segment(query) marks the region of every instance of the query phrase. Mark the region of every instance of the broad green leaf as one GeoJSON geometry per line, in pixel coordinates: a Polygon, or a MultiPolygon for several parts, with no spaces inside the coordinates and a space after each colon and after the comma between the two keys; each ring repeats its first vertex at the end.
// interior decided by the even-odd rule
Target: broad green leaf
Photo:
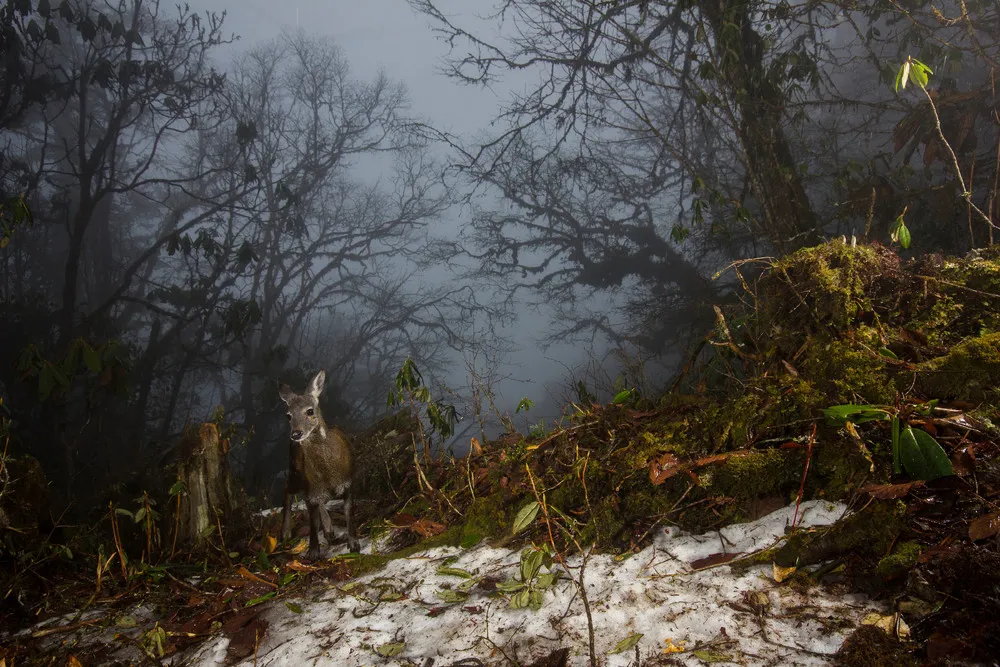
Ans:
{"type": "Polygon", "coordinates": [[[538,573],[542,565],[544,554],[540,551],[533,549],[522,555],[520,563],[520,572],[522,582],[527,583],[531,581],[538,573]]]}
{"type": "Polygon", "coordinates": [[[528,605],[532,610],[537,611],[543,606],[544,598],[543,591],[536,589],[529,590],[529,600],[528,605]]]}
{"type": "Polygon", "coordinates": [[[500,583],[495,587],[502,592],[509,593],[519,591],[525,587],[524,583],[512,579],[500,583]]]}
{"type": "Polygon", "coordinates": [[[732,655],[711,650],[705,649],[693,650],[691,654],[707,664],[724,663],[736,662],[732,655]]]}
{"type": "Polygon", "coordinates": [[[915,478],[928,481],[953,474],[952,465],[945,452],[931,435],[922,430],[915,430],[907,426],[900,436],[900,456],[903,467],[915,478]]]}
{"type": "Polygon", "coordinates": [[[633,633],[624,639],[618,642],[615,646],[609,653],[614,654],[622,653],[631,649],[636,646],[639,641],[644,635],[643,633],[633,633]]]}
{"type": "Polygon", "coordinates": [[[560,573],[558,572],[550,572],[539,574],[536,580],[535,585],[540,588],[546,588],[552,585],[558,578],[560,573]]]}
{"type": "Polygon", "coordinates": [[[526,608],[529,604],[531,591],[526,588],[511,596],[510,601],[511,608],[518,609],[526,608]]]}
{"type": "Polygon", "coordinates": [[[244,606],[249,607],[255,606],[272,598],[276,596],[277,591],[273,591],[247,601],[244,606]]]}
{"type": "Polygon", "coordinates": [[[405,647],[405,642],[392,642],[380,645],[375,648],[376,653],[383,657],[394,657],[401,654],[405,647]]]}
{"type": "Polygon", "coordinates": [[[846,404],[840,405],[832,406],[823,410],[824,415],[831,420],[843,422],[849,421],[858,424],[878,420],[885,420],[889,419],[888,413],[883,409],[874,405],[862,405],[846,404]]]}
{"type": "Polygon", "coordinates": [[[897,73],[895,84],[895,90],[898,92],[900,88],[905,89],[909,79],[911,64],[908,59],[900,68],[897,73]]]}
{"type": "Polygon", "coordinates": [[[537,516],[540,506],[537,501],[531,501],[518,512],[513,525],[513,533],[516,534],[522,531],[530,525],[537,516]]]}
{"type": "Polygon", "coordinates": [[[455,603],[464,601],[468,599],[469,595],[467,592],[449,589],[441,589],[436,592],[437,597],[447,603],[455,603]]]}
{"type": "Polygon", "coordinates": [[[296,614],[300,614],[304,612],[301,606],[293,602],[285,600],[285,605],[290,611],[296,614]]]}
{"type": "Polygon", "coordinates": [[[887,347],[880,347],[878,351],[882,356],[890,358],[898,361],[898,356],[887,347]]]}
{"type": "Polygon", "coordinates": [[[630,389],[626,389],[616,394],[612,401],[613,404],[617,405],[622,404],[628,401],[632,396],[634,392],[630,389]]]}
{"type": "Polygon", "coordinates": [[[455,576],[465,578],[471,578],[473,575],[464,569],[442,566],[437,569],[436,573],[440,575],[451,576],[455,576]]]}

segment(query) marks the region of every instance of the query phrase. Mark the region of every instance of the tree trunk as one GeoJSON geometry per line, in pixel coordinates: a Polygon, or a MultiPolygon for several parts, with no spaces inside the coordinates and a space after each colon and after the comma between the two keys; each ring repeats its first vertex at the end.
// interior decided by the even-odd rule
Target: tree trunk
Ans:
{"type": "Polygon", "coordinates": [[[184,484],[184,492],[179,496],[177,524],[177,542],[199,551],[219,536],[220,530],[242,524],[246,519],[245,510],[234,487],[227,460],[228,446],[224,441],[220,441],[218,430],[213,423],[204,423],[199,427],[189,426],[185,430],[180,451],[180,459],[178,467],[178,480],[184,484]]]}
{"type": "Polygon", "coordinates": [[[735,130],[740,142],[751,190],[760,205],[763,222],[761,232],[778,252],[785,253],[820,242],[815,215],[802,182],[794,154],[783,129],[784,123],[783,110],[786,100],[769,76],[764,62],[765,48],[763,39],[755,31],[747,0],[715,0],[700,5],[712,29],[724,80],[730,96],[739,108],[739,118],[735,120],[735,130]],[[725,30],[727,23],[739,26],[739,38],[733,37],[734,32],[725,30]]]}

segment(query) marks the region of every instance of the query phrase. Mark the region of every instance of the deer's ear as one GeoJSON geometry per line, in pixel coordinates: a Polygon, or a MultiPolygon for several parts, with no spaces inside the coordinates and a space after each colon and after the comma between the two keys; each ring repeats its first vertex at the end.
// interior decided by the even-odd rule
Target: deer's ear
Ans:
{"type": "Polygon", "coordinates": [[[288,404],[294,393],[288,385],[283,383],[279,385],[279,395],[283,402],[288,404]]]}
{"type": "Polygon", "coordinates": [[[314,397],[318,397],[323,390],[325,382],[325,370],[320,370],[312,379],[308,388],[308,392],[312,394],[314,397]]]}

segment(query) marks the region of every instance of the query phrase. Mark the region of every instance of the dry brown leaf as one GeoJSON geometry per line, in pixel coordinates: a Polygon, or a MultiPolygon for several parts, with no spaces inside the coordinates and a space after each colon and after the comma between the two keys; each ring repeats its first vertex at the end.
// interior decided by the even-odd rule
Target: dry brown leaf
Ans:
{"type": "Polygon", "coordinates": [[[483,452],[482,447],[480,442],[477,438],[473,436],[470,440],[469,457],[477,457],[481,456],[483,452]]]}
{"type": "MultiPolygon", "coordinates": [[[[82,667],[82,664],[75,655],[71,654],[67,658],[66,667],[82,667]]],[[[5,663],[5,659],[0,659],[0,667],[4,667],[5,663]]]]}
{"type": "Polygon", "coordinates": [[[677,457],[670,453],[666,453],[650,462],[649,469],[649,474],[650,480],[653,485],[661,485],[668,479],[672,477],[683,469],[677,457]]]}
{"type": "Polygon", "coordinates": [[[783,359],[781,362],[786,371],[794,377],[798,377],[799,375],[798,371],[788,362],[783,359]]]}
{"type": "Polygon", "coordinates": [[[978,517],[971,522],[969,528],[969,534],[970,540],[974,542],[980,540],[995,536],[1000,532],[1000,514],[993,513],[978,517]]]}
{"type": "Polygon", "coordinates": [[[900,498],[904,496],[913,488],[917,488],[924,485],[923,481],[919,480],[917,481],[904,483],[883,485],[868,485],[862,488],[861,491],[867,493],[876,499],[884,500],[900,498]]]}
{"type": "Polygon", "coordinates": [[[275,549],[277,545],[277,539],[270,535],[266,535],[263,540],[262,547],[266,554],[271,554],[275,549]]]}
{"type": "Polygon", "coordinates": [[[426,519],[419,519],[409,526],[409,529],[419,534],[424,537],[432,537],[445,531],[446,527],[439,523],[426,519]]]}
{"type": "Polygon", "coordinates": [[[716,553],[693,561],[689,564],[692,569],[697,570],[725,563],[729,562],[741,554],[741,552],[736,552],[732,553],[716,553]]]}
{"type": "Polygon", "coordinates": [[[415,516],[404,513],[397,513],[392,520],[393,527],[404,528],[410,526],[417,520],[415,516]]]}
{"type": "Polygon", "coordinates": [[[276,584],[250,572],[245,566],[240,566],[237,571],[239,575],[251,581],[265,585],[273,588],[277,588],[277,584],[276,584]]]}
{"type": "Polygon", "coordinates": [[[301,572],[311,572],[321,568],[309,565],[294,559],[286,564],[285,563],[285,568],[292,571],[301,572]]]}
{"type": "Polygon", "coordinates": [[[297,555],[303,553],[307,549],[308,545],[307,539],[302,538],[304,539],[300,539],[298,543],[290,549],[290,553],[297,555]]]}

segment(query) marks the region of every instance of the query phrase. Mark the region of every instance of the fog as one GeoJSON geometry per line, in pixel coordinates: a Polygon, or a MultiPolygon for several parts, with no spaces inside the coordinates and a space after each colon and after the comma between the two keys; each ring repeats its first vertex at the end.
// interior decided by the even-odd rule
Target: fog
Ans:
{"type": "Polygon", "coordinates": [[[440,444],[461,454],[472,437],[550,426],[577,405],[632,391],[652,402],[666,387],[722,388],[731,378],[711,367],[696,379],[676,376],[689,361],[728,344],[723,311],[746,297],[760,264],[733,262],[776,256],[846,233],[893,244],[902,212],[915,237],[946,250],[964,250],[993,237],[993,229],[936,188],[950,188],[960,161],[981,218],[992,205],[993,141],[986,118],[993,19],[986,13],[975,41],[957,23],[941,27],[930,9],[902,22],[893,7],[771,3],[678,9],[669,3],[601,3],[470,0],[368,0],[358,3],[199,0],[185,7],[76,0],[9,9],[19,39],[2,106],[5,212],[1,293],[5,310],[0,386],[30,450],[47,464],[69,498],[94,479],[134,484],[168,458],[185,424],[201,422],[220,408],[241,444],[232,455],[250,490],[268,485],[283,464],[285,434],[277,382],[303,385],[319,367],[328,371],[328,418],[358,431],[388,413],[385,397],[406,357],[414,358],[434,399],[457,409],[457,435],[440,444]],[[891,85],[902,61],[918,55],[937,67],[943,133],[955,147],[955,160],[941,147],[920,93],[891,85]],[[35,223],[22,221],[21,196],[35,223]]]}

